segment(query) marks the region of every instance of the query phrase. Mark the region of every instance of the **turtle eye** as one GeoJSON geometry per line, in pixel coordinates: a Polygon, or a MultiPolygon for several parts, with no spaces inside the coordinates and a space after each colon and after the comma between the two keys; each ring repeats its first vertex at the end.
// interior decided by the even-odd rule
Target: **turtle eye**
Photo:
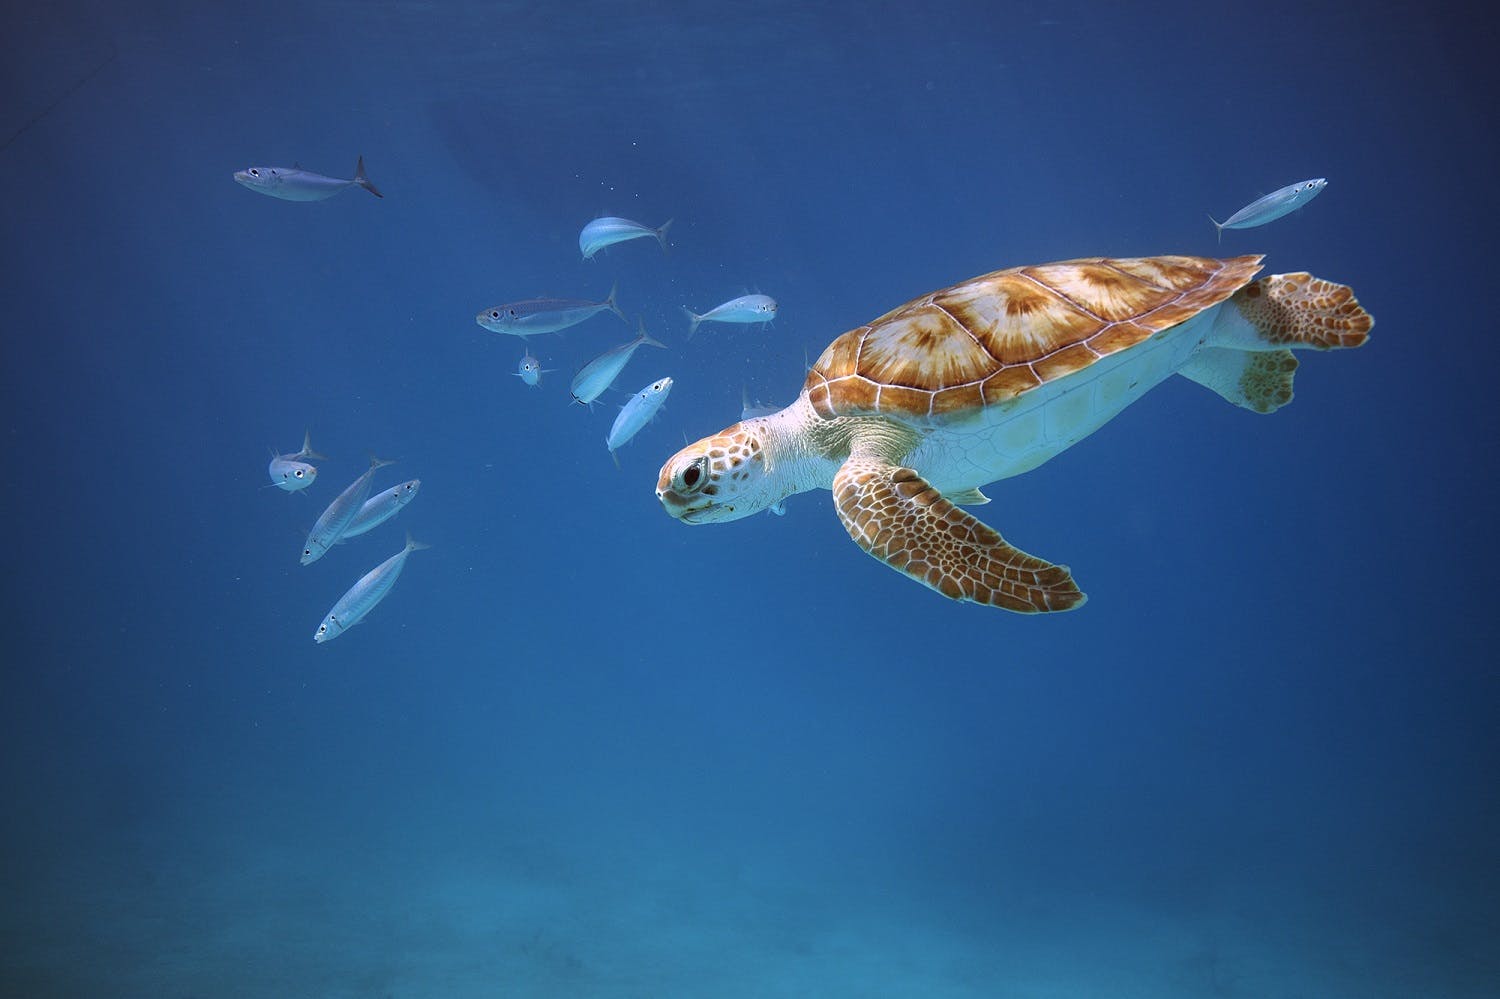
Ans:
{"type": "Polygon", "coordinates": [[[687,465],[678,475],[678,492],[693,492],[700,488],[703,482],[706,463],[706,458],[699,457],[687,465]]]}

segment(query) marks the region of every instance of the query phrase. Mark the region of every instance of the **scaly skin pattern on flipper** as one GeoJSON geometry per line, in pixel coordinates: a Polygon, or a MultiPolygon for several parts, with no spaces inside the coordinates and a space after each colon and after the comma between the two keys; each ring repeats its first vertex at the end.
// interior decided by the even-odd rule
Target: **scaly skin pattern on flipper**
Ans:
{"type": "Polygon", "coordinates": [[[1290,402],[1293,396],[1293,377],[1300,364],[1290,350],[1247,353],[1248,362],[1239,383],[1246,407],[1257,413],[1267,414],[1290,402]]]}
{"type": "Polygon", "coordinates": [[[1069,610],[1082,605],[1087,598],[1078,589],[1066,567],[1054,565],[1010,546],[998,533],[943,497],[914,471],[869,457],[851,457],[834,478],[833,493],[838,516],[853,540],[867,553],[952,599],[1028,613],[1069,610]]]}
{"type": "Polygon", "coordinates": [[[1351,348],[1363,345],[1373,326],[1373,319],[1361,306],[1348,286],[1313,277],[1306,271],[1269,276],[1246,286],[1231,298],[1231,302],[1270,345],[1322,349],[1351,348]]]}

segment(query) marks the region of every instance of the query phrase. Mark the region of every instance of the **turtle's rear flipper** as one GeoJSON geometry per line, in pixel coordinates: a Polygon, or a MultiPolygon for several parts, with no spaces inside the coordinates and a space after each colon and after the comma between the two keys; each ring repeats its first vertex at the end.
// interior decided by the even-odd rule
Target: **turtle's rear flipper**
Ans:
{"type": "Polygon", "coordinates": [[[1209,338],[1209,345],[1248,350],[1266,350],[1276,348],[1307,349],[1357,348],[1366,341],[1374,322],[1347,286],[1312,277],[1305,272],[1266,276],[1245,286],[1230,298],[1209,338]]]}
{"type": "Polygon", "coordinates": [[[855,542],[869,554],[955,600],[974,602],[1023,613],[1069,610],[1083,604],[1085,600],[1067,569],[1027,554],[1006,543],[999,534],[945,498],[914,471],[863,457],[850,457],[834,478],[833,493],[839,518],[855,542]]]}
{"type": "Polygon", "coordinates": [[[1267,414],[1290,402],[1293,397],[1293,378],[1299,363],[1290,350],[1244,351],[1213,347],[1202,347],[1178,370],[1181,375],[1213,391],[1230,403],[1258,413],[1267,414]]]}

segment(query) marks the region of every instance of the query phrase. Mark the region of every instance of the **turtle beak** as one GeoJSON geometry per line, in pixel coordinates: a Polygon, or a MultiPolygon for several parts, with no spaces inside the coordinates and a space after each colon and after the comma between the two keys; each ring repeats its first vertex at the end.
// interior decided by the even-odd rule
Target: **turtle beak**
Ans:
{"type": "Polygon", "coordinates": [[[669,488],[657,488],[656,495],[658,500],[668,514],[674,518],[689,523],[693,523],[693,515],[702,508],[692,506],[689,501],[685,499],[669,488]]]}

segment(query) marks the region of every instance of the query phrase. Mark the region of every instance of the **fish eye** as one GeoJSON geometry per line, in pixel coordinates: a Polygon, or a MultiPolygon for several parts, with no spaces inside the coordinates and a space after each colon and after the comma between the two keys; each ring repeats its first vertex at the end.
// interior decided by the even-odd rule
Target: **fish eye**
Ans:
{"type": "Polygon", "coordinates": [[[322,624],[319,628],[319,634],[323,633],[327,631],[327,624],[322,624]]]}
{"type": "Polygon", "coordinates": [[[500,314],[498,310],[493,310],[489,313],[492,319],[496,319],[500,318],[500,314]]]}
{"type": "Polygon", "coordinates": [[[254,168],[250,168],[248,172],[251,176],[258,177],[260,176],[258,169],[254,168]]]}
{"type": "Polygon", "coordinates": [[[311,551],[310,548],[308,549],[304,549],[303,555],[306,556],[311,555],[311,551]]]}
{"type": "Polygon", "coordinates": [[[295,477],[299,479],[305,477],[305,471],[302,469],[297,469],[294,473],[295,477]]]}

